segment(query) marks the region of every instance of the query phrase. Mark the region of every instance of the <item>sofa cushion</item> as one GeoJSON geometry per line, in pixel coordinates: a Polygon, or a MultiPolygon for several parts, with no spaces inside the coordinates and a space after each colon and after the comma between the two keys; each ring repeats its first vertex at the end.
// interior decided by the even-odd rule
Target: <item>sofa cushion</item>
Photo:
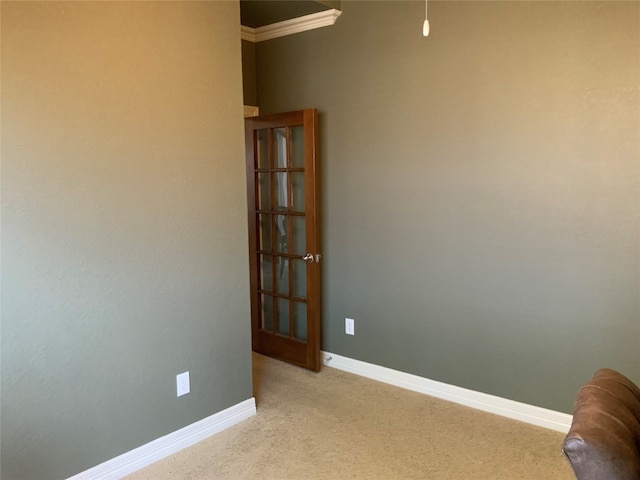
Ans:
{"type": "Polygon", "coordinates": [[[597,372],[592,379],[580,389],[576,398],[572,425],[563,445],[563,451],[571,463],[578,480],[640,480],[640,391],[635,384],[619,373],[609,369],[602,369],[597,372]]]}

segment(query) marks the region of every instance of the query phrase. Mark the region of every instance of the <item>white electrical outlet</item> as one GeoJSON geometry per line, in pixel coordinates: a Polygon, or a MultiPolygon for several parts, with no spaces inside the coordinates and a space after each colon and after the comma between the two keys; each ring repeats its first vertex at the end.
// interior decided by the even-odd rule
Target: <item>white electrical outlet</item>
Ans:
{"type": "Polygon", "coordinates": [[[355,320],[351,318],[345,318],[345,334],[351,335],[355,335],[355,320]]]}
{"type": "Polygon", "coordinates": [[[177,396],[179,397],[186,394],[190,393],[190,380],[189,371],[177,375],[176,379],[177,387],[177,396]]]}

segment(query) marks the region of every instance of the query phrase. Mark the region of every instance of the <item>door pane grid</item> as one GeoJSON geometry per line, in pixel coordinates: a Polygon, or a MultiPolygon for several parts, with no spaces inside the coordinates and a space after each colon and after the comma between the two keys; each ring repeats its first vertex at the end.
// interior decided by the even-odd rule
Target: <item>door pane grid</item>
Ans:
{"type": "Polygon", "coordinates": [[[273,169],[274,165],[274,151],[275,147],[274,144],[273,131],[272,129],[268,129],[269,135],[268,133],[269,149],[269,158],[268,167],[269,169],[273,169]]]}
{"type": "Polygon", "coordinates": [[[276,311],[277,327],[276,332],[280,335],[290,337],[291,328],[290,327],[290,312],[289,303],[288,299],[284,298],[278,298],[276,303],[277,305],[276,311]]]}
{"type": "MultiPolygon", "coordinates": [[[[257,211],[267,214],[270,224],[268,239],[270,244],[263,240],[261,252],[276,253],[272,258],[277,260],[263,266],[271,271],[271,282],[259,286],[260,290],[271,287],[271,310],[269,323],[272,332],[298,341],[306,339],[306,324],[304,330],[300,325],[301,306],[307,305],[302,286],[306,285],[306,278],[296,278],[301,274],[306,274],[306,268],[294,264],[302,264],[302,261],[294,260],[304,249],[305,238],[304,231],[297,225],[304,224],[304,203],[300,201],[300,180],[304,174],[304,167],[293,165],[294,159],[292,152],[292,132],[290,127],[267,129],[268,146],[268,163],[264,161],[259,162],[255,171],[258,188],[256,206],[257,211]],[[291,249],[295,241],[297,245],[296,252],[291,249]],[[297,227],[294,231],[294,217],[297,227]],[[303,236],[296,241],[301,232],[303,236]]],[[[261,275],[261,281],[265,279],[266,275],[261,275]]]]}
{"type": "Polygon", "coordinates": [[[272,296],[266,295],[260,295],[260,328],[267,331],[273,332],[274,325],[273,324],[273,308],[274,300],[272,296]]]}
{"type": "Polygon", "coordinates": [[[258,293],[267,295],[274,298],[281,298],[290,299],[296,302],[304,303],[308,303],[306,298],[302,297],[295,296],[291,296],[284,294],[279,294],[279,293],[268,290],[257,289],[258,293]]]}
{"type": "Polygon", "coordinates": [[[290,156],[291,160],[290,167],[304,167],[304,126],[294,126],[290,128],[290,156]]]}
{"type": "Polygon", "coordinates": [[[293,362],[298,365],[317,370],[320,364],[319,347],[318,267],[301,259],[308,252],[317,254],[315,183],[315,141],[317,133],[316,113],[313,109],[247,120],[247,142],[254,141],[253,160],[247,155],[250,181],[256,186],[250,190],[250,208],[256,216],[255,229],[249,233],[253,244],[252,269],[252,304],[254,313],[252,341],[255,351],[293,362]]]}
{"type": "Polygon", "coordinates": [[[260,283],[259,287],[261,292],[267,292],[271,293],[273,290],[273,282],[272,269],[273,257],[270,255],[259,255],[260,263],[259,265],[260,271],[259,281],[260,283]]]}
{"type": "Polygon", "coordinates": [[[291,136],[290,127],[286,127],[286,165],[287,169],[289,169],[291,165],[291,136]]]}
{"type": "Polygon", "coordinates": [[[307,307],[306,302],[293,302],[294,320],[294,324],[292,338],[303,341],[306,341],[307,337],[307,307]]]}
{"type": "Polygon", "coordinates": [[[255,172],[259,173],[274,172],[304,172],[304,168],[298,167],[292,167],[272,168],[262,167],[264,168],[255,169],[255,172]]]}

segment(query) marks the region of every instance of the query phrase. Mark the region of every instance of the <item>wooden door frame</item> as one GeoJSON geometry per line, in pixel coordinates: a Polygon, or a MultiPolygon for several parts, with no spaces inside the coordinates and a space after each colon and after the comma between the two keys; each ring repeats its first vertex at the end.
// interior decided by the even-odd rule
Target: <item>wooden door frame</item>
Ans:
{"type": "MultiPolygon", "coordinates": [[[[255,161],[257,153],[255,147],[255,131],[262,128],[273,128],[274,123],[282,123],[283,126],[304,125],[304,162],[305,179],[312,179],[313,183],[305,188],[305,214],[307,251],[315,255],[321,255],[319,198],[319,171],[317,161],[317,112],[314,108],[299,111],[249,118],[245,120],[245,135],[248,211],[250,276],[251,286],[252,336],[252,348],[266,354],[318,372],[321,367],[321,344],[322,332],[321,309],[321,272],[322,258],[318,256],[318,261],[307,264],[307,330],[306,349],[302,358],[300,351],[290,340],[269,334],[269,343],[264,341],[267,334],[260,331],[258,312],[260,308],[259,295],[257,288],[259,271],[257,233],[259,228],[255,201],[258,194],[256,182],[255,161]],[[295,113],[296,119],[292,124],[292,117],[295,113]],[[281,355],[282,350],[287,355],[281,355]]],[[[274,144],[270,139],[269,143],[270,155],[274,144]]]]}

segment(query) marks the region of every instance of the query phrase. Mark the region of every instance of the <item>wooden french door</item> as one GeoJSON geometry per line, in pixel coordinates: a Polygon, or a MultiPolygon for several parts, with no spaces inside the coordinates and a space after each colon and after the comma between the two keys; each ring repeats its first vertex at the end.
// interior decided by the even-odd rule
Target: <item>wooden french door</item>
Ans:
{"type": "Polygon", "coordinates": [[[245,119],[251,283],[252,343],[254,351],[316,371],[320,369],[321,318],[320,313],[320,270],[321,262],[317,190],[318,180],[316,161],[317,114],[314,109],[298,111],[245,119]]]}

